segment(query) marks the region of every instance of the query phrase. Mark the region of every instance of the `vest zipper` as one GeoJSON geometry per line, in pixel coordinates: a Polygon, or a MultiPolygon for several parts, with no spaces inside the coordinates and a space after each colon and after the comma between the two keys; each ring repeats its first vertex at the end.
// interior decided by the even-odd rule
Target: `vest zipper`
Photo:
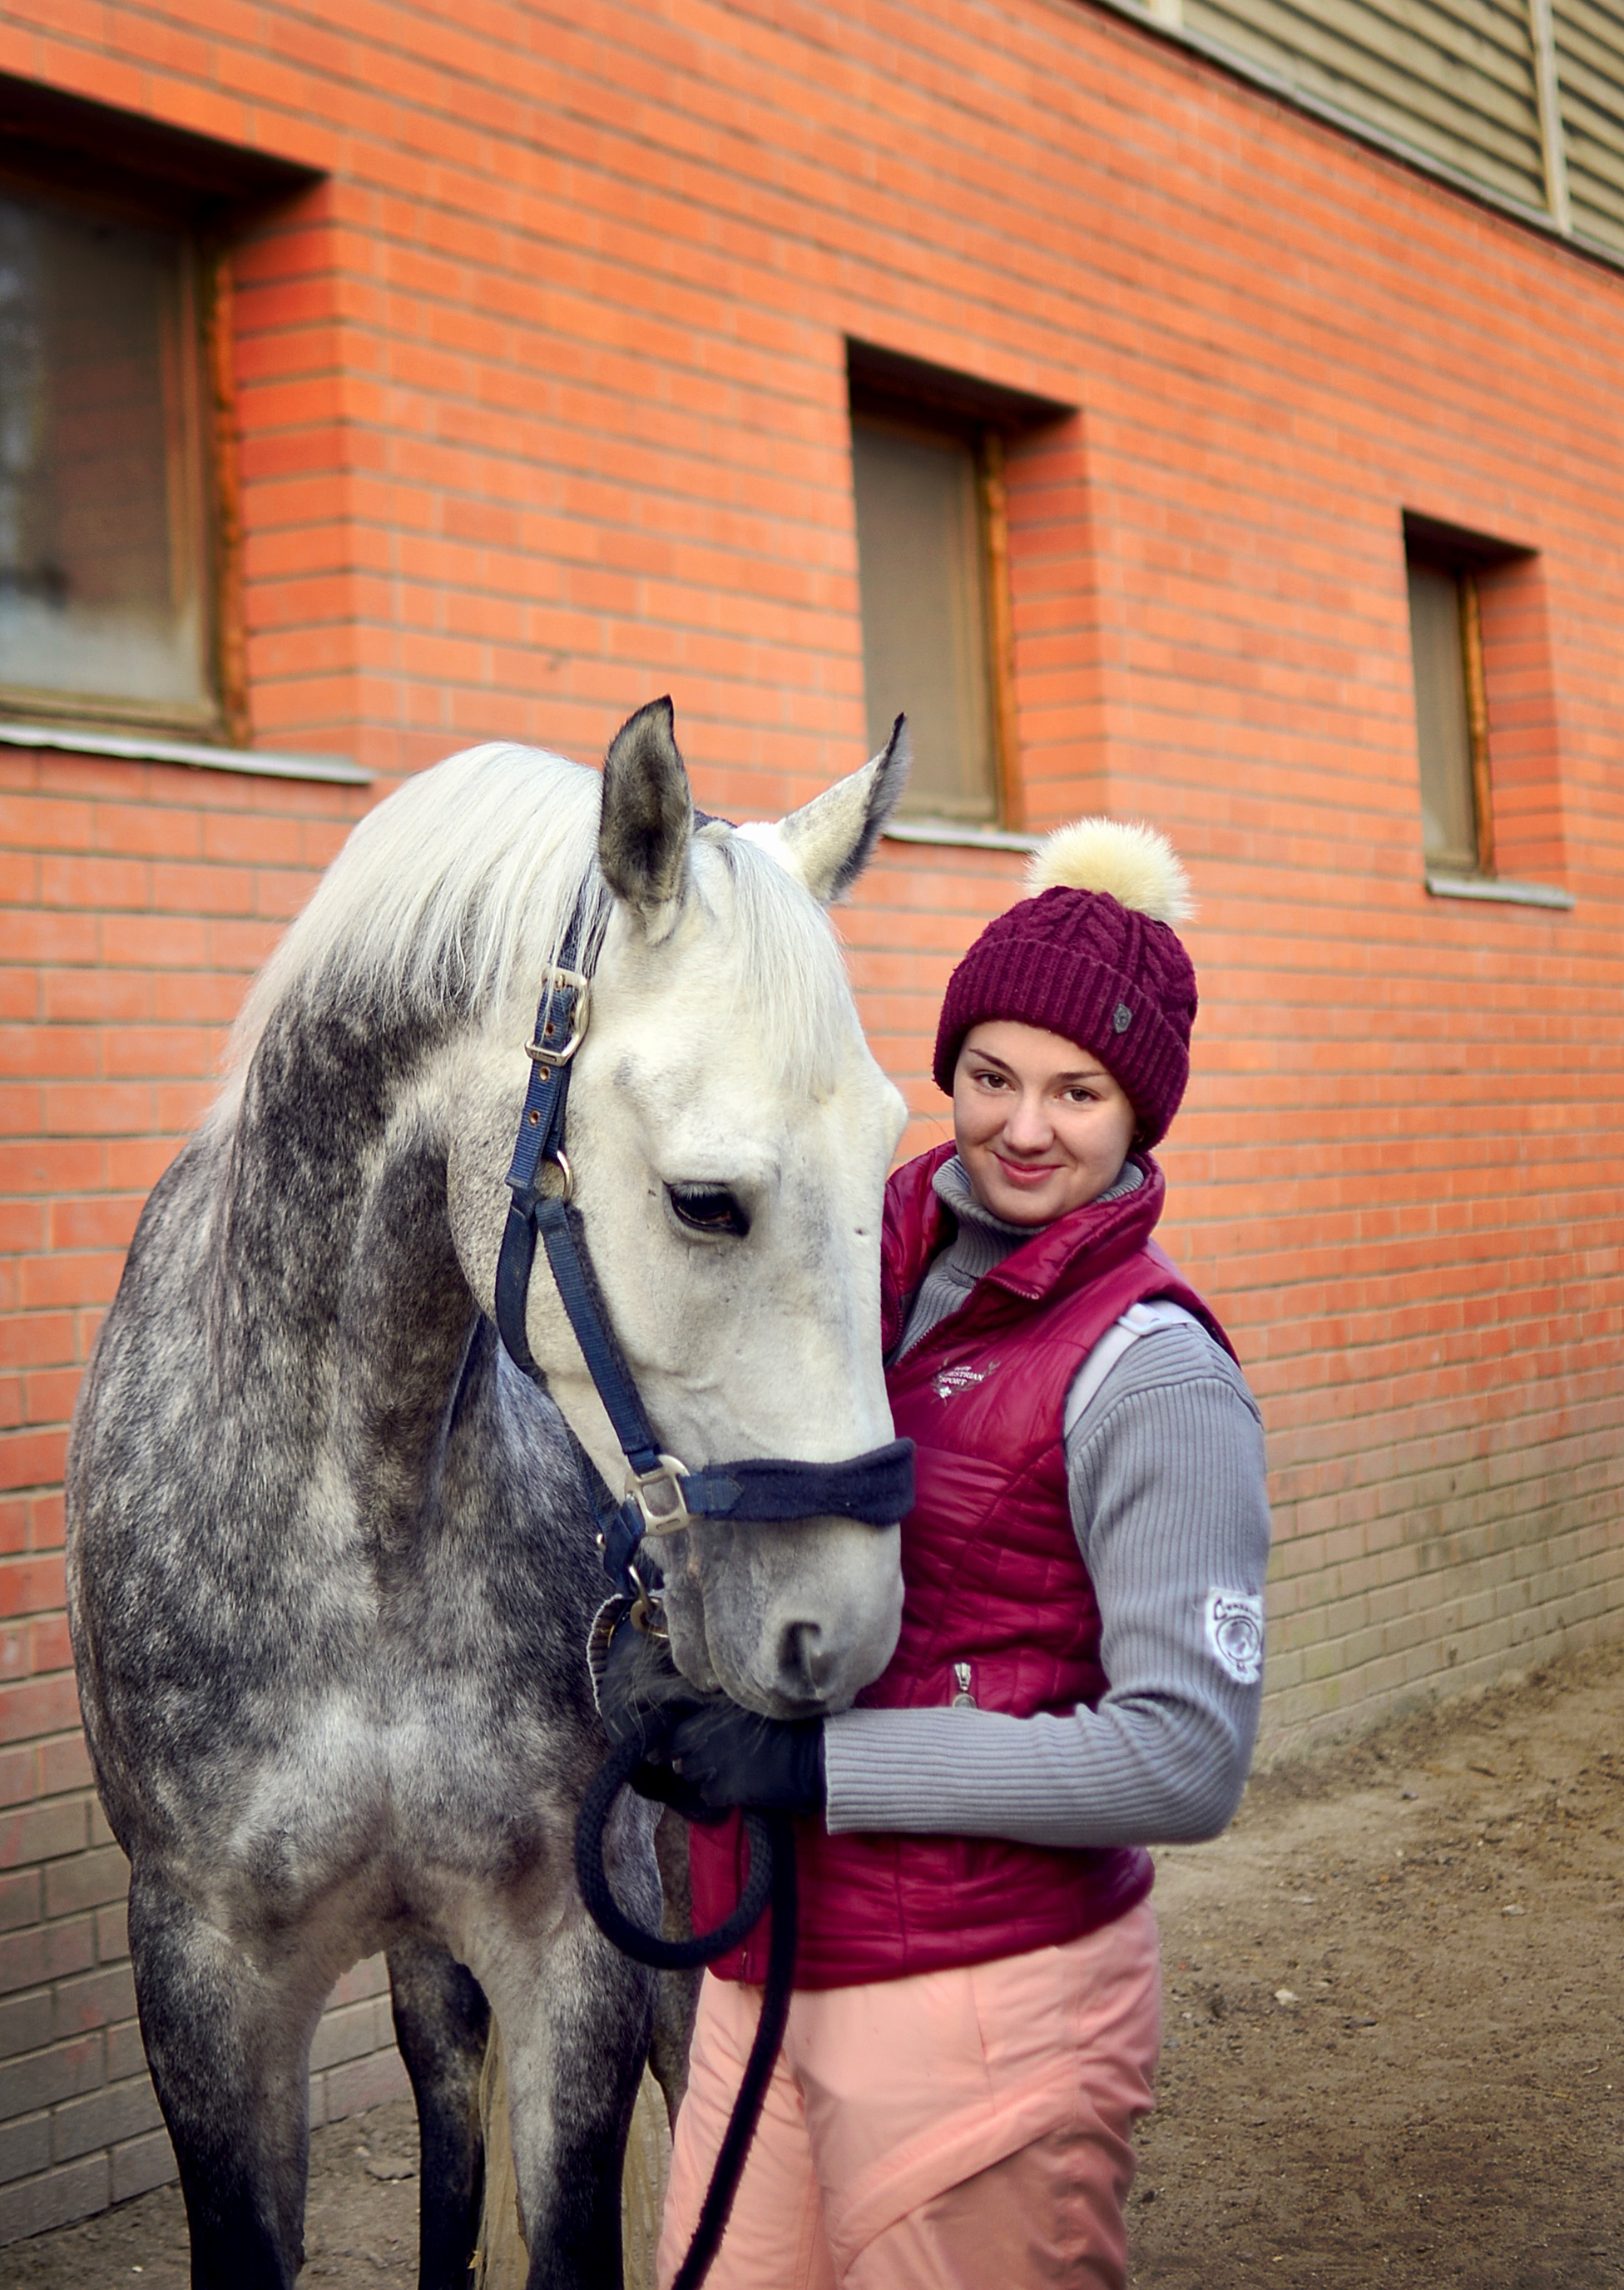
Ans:
{"type": "Polygon", "coordinates": [[[971,1662],[960,1661],[951,1664],[953,1682],[956,1688],[951,1698],[950,1707],[974,1709],[978,1706],[972,1688],[972,1668],[971,1662]]]}

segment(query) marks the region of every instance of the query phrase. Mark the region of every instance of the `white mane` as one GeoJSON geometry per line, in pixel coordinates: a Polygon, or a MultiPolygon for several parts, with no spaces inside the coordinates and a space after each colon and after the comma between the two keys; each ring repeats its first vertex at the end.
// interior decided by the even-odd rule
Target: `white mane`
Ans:
{"type": "Polygon", "coordinates": [[[544,751],[509,743],[492,743],[460,753],[410,780],[359,822],[249,993],[233,1035],[228,1065],[245,1065],[273,1009],[290,993],[316,985],[398,1018],[415,1011],[441,1013],[505,997],[519,959],[537,975],[555,956],[583,882],[588,942],[600,930],[610,898],[595,866],[601,782],[597,774],[544,751]]]}
{"type": "MultiPolygon", "coordinates": [[[[226,1066],[234,1076],[244,1070],[272,1011],[290,995],[316,989],[391,1020],[498,1007],[514,992],[537,990],[580,899],[586,947],[597,944],[612,901],[596,866],[602,777],[547,750],[492,742],[457,755],[410,780],[360,821],[251,989],[231,1037],[226,1066]]],[[[713,910],[730,909],[737,1006],[803,1087],[815,1087],[822,1053],[854,1021],[842,957],[823,913],[773,858],[719,824],[700,829],[694,852],[697,885],[713,910]]]]}

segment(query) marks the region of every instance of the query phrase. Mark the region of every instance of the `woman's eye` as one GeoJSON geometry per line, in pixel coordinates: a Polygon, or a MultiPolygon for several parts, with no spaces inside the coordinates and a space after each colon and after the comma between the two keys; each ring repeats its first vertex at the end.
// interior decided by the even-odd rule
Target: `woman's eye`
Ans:
{"type": "Polygon", "coordinates": [[[745,1237],[749,1230],[749,1219],[733,1195],[724,1188],[693,1185],[668,1185],[666,1190],[676,1217],[688,1229],[705,1235],[745,1237]]]}

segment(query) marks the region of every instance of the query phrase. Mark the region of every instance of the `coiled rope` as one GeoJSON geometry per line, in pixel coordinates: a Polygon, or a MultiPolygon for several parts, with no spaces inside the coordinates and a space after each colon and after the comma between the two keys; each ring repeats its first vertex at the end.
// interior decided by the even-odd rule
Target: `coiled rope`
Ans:
{"type": "Polygon", "coordinates": [[[700,2290],[720,2246],[786,2028],[792,1988],[797,1921],[796,1851],[791,1817],[784,1813],[746,1810],[743,1818],[749,1854],[746,1883],[737,1909],[713,1931],[676,1942],[644,1931],[628,1918],[613,1897],[604,1862],[604,1836],[615,1798],[652,1750],[661,1747],[666,1728],[659,1713],[650,1713],[646,1734],[630,1737],[614,1749],[583,1795],[574,1838],[577,1882],[587,1909],[607,1938],[631,1958],[657,1969],[692,1970],[713,1962],[740,1944],[770,1908],[772,1918],[768,1964],[760,2020],[692,2240],[671,2290],[700,2290]]]}

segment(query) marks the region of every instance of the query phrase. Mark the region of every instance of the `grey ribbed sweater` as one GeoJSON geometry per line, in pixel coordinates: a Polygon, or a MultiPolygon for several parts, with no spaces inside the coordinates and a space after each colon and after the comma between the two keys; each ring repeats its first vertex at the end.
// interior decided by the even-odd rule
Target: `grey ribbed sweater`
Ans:
{"type": "MultiPolygon", "coordinates": [[[[1260,1417],[1237,1367],[1196,1319],[1175,1306],[1135,1306],[1080,1367],[1067,1400],[1066,1437],[1072,1524],[1102,1613],[1101,1659],[1110,1686],[1097,1709],[1023,1719],[972,1708],[848,1711],[825,1726],[829,1830],[987,1835],[1058,1847],[1195,1840],[1218,1834],[1238,1806],[1255,1737],[1261,1688],[1261,1600],[1269,1537],[1260,1417]]],[[[900,1353],[963,1302],[977,1279],[1031,1234],[991,1216],[975,1202],[956,1157],[937,1173],[936,1188],[957,1227],[915,1297],[900,1353]]],[[[1141,1181],[1131,1164],[1112,1197],[1141,1181]]]]}

